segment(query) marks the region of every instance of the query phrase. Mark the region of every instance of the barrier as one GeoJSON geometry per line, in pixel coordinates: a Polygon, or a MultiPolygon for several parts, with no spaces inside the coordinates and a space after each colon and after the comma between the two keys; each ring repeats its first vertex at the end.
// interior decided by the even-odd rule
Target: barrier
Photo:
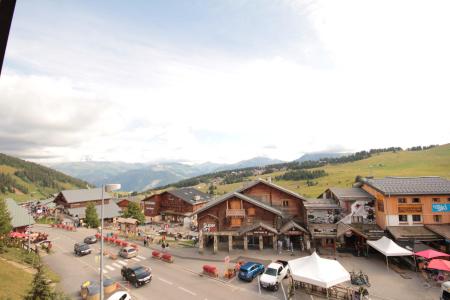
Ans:
{"type": "Polygon", "coordinates": [[[214,277],[218,277],[218,272],[216,267],[211,265],[203,265],[203,273],[209,276],[214,277]]]}
{"type": "Polygon", "coordinates": [[[152,258],[158,259],[162,258],[160,256],[160,252],[155,250],[156,251],[152,251],[152,258]]]}
{"type": "Polygon", "coordinates": [[[167,253],[166,253],[161,256],[161,260],[162,260],[169,263],[173,263],[174,259],[173,259],[172,255],[171,255],[167,253]]]}

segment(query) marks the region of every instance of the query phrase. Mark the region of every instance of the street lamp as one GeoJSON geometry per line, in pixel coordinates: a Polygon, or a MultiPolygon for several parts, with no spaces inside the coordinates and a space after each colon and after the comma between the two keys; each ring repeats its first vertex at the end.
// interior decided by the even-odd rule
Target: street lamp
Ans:
{"type": "Polygon", "coordinates": [[[115,190],[117,190],[121,188],[121,184],[104,184],[106,185],[102,185],[102,191],[101,212],[101,220],[100,237],[101,241],[100,248],[100,300],[104,300],[103,276],[103,251],[104,241],[103,237],[104,217],[104,192],[111,192],[115,190]]]}

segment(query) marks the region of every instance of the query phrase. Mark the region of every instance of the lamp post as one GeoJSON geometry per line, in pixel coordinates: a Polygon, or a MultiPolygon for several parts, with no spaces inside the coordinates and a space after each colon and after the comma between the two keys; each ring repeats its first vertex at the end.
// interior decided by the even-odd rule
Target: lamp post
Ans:
{"type": "Polygon", "coordinates": [[[104,217],[104,192],[111,192],[115,190],[117,190],[121,188],[121,184],[104,184],[106,185],[102,185],[102,189],[101,210],[101,220],[100,237],[101,241],[100,246],[100,300],[104,300],[103,274],[103,253],[104,241],[103,237],[104,217]]]}

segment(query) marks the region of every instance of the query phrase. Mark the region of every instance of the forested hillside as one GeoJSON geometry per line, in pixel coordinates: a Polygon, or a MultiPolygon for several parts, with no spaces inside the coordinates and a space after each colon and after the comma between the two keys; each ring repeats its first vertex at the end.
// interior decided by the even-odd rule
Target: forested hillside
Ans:
{"type": "Polygon", "coordinates": [[[88,184],[87,182],[74,178],[54,170],[35,163],[23,160],[0,153],[0,198],[10,197],[19,200],[25,200],[33,198],[44,198],[63,189],[78,188],[85,188],[88,184]]]}

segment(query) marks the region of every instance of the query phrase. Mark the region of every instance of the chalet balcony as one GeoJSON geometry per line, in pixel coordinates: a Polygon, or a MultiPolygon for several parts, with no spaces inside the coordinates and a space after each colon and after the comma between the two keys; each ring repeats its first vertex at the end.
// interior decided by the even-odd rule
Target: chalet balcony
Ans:
{"type": "Polygon", "coordinates": [[[245,209],[226,209],[226,217],[244,217],[246,216],[245,209]]]}

